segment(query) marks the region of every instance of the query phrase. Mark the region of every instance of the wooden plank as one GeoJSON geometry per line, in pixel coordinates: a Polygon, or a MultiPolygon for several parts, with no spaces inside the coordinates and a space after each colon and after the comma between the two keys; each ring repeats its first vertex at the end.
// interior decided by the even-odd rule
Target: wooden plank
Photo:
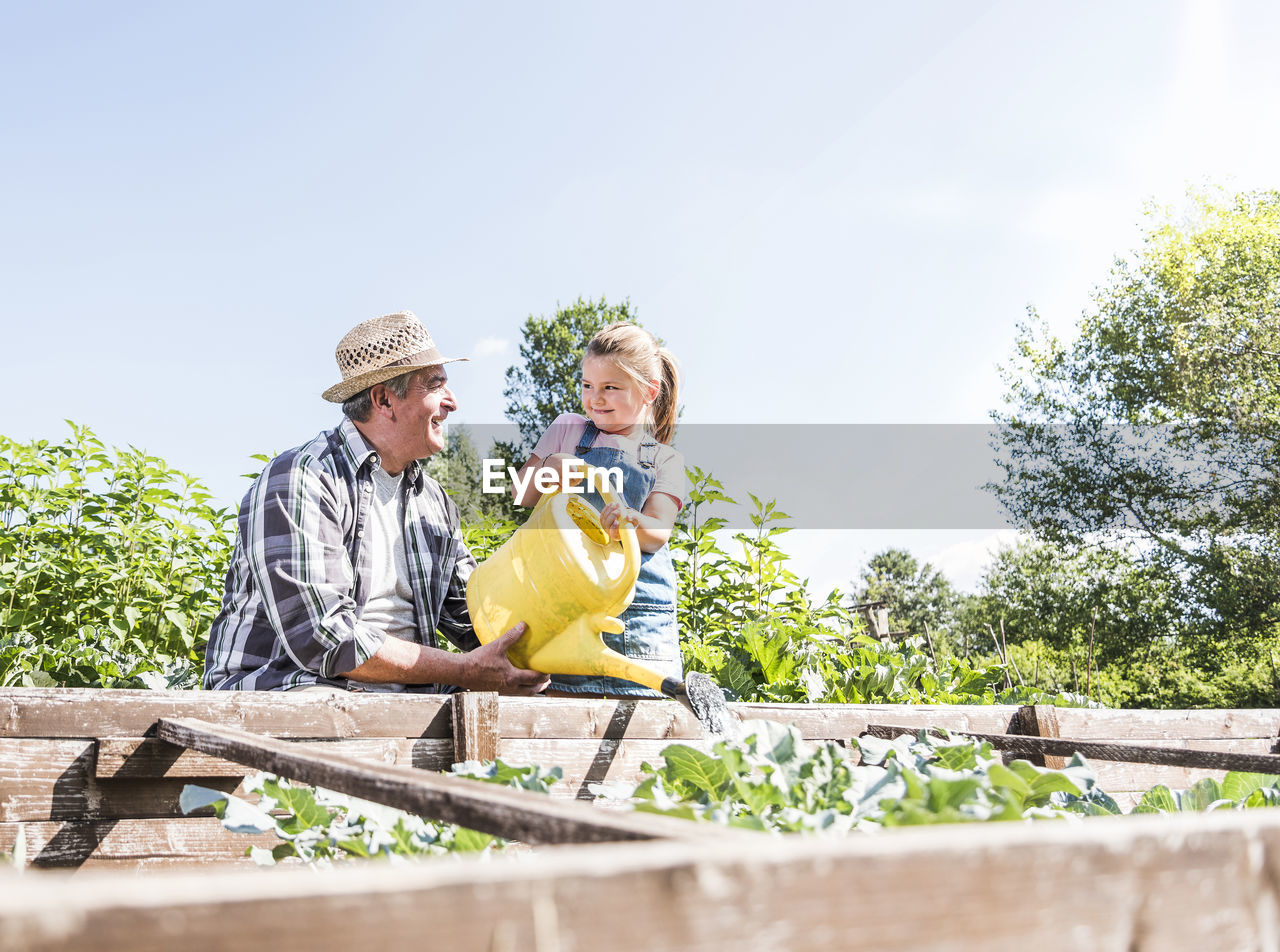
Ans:
{"type": "Polygon", "coordinates": [[[720,828],[658,816],[639,814],[610,814],[584,804],[460,778],[390,765],[368,763],[337,754],[317,754],[300,745],[195,720],[161,719],[157,735],[169,741],[307,783],[392,806],[421,816],[439,819],[530,844],[600,842],[682,836],[713,838],[733,834],[720,828]]]}
{"type": "MultiPolygon", "coordinates": [[[[96,774],[97,778],[126,778],[243,776],[248,772],[245,766],[150,738],[108,738],[97,742],[96,774]]],[[[437,771],[448,769],[454,762],[452,741],[442,739],[384,738],[369,738],[334,741],[303,739],[297,741],[367,760],[406,765],[437,771]]]]}
{"type": "Polygon", "coordinates": [[[499,702],[497,693],[468,691],[452,695],[450,701],[452,721],[454,762],[475,761],[492,761],[497,757],[498,743],[498,716],[499,702]]]}
{"type": "MultiPolygon", "coordinates": [[[[178,799],[185,781],[181,779],[101,779],[95,776],[95,741],[89,740],[22,738],[0,738],[0,821],[13,822],[25,821],[114,819],[124,817],[179,816],[178,799]]],[[[246,772],[242,767],[236,775],[202,778],[201,784],[230,792],[238,788],[241,778],[246,772]]]]}
{"type": "Polygon", "coordinates": [[[1187,738],[1280,737],[1280,710],[1270,709],[1244,710],[1209,709],[1199,710],[1132,710],[1065,708],[1049,708],[1053,713],[1062,735],[1087,739],[1118,738],[1142,742],[1158,738],[1187,738]]]}
{"type": "MultiPolygon", "coordinates": [[[[1021,717],[1024,728],[1020,733],[1043,737],[1057,738],[1062,736],[1061,730],[1057,716],[1057,710],[1054,706],[1037,705],[1024,707],[1021,717]]],[[[1051,769],[1061,769],[1067,765],[1067,758],[1041,753],[1030,754],[1035,764],[1051,769]]]]}
{"type": "Polygon", "coordinates": [[[0,738],[0,821],[42,820],[77,817],[89,807],[88,786],[92,771],[94,744],[92,740],[49,740],[0,738]]]}
{"type": "Polygon", "coordinates": [[[629,701],[592,699],[501,697],[498,715],[498,733],[501,738],[573,738],[590,739],[632,737],[687,739],[702,737],[702,727],[694,716],[678,702],[666,700],[629,701]]]}
{"type": "Polygon", "coordinates": [[[590,949],[604,945],[617,952],[706,952],[723,949],[933,952],[968,948],[996,952],[1100,950],[1104,952],[1189,952],[1273,949],[1280,924],[1276,871],[1280,870],[1280,819],[1272,810],[1189,817],[1147,817],[1077,823],[969,824],[900,830],[844,839],[763,837],[699,843],[675,841],[552,850],[512,860],[496,856],[486,862],[436,862],[397,867],[352,863],[319,877],[308,872],[174,873],[139,890],[136,879],[123,875],[83,876],[69,889],[62,876],[15,877],[0,890],[0,945],[18,952],[94,949],[103,952],[197,952],[234,947],[239,951],[354,947],[417,948],[428,926],[432,944],[453,950],[590,949]]]}
{"type": "Polygon", "coordinates": [[[19,834],[25,839],[28,863],[33,867],[48,869],[66,868],[126,870],[130,872],[170,871],[176,868],[202,867],[211,863],[248,869],[257,867],[244,854],[250,845],[269,848],[281,841],[273,834],[234,834],[226,830],[217,818],[187,817],[180,819],[131,819],[88,821],[0,823],[0,853],[12,852],[19,834]]]}
{"type": "Polygon", "coordinates": [[[0,737],[134,737],[146,735],[160,717],[196,717],[277,736],[330,738],[365,737],[452,737],[446,697],[435,695],[355,693],[167,691],[37,688],[0,688],[0,737]]]}
{"type": "MultiPolygon", "coordinates": [[[[1079,753],[1086,758],[1198,768],[1280,774],[1280,755],[1243,753],[1228,751],[1195,749],[1187,747],[1161,747],[1153,745],[1111,744],[1068,738],[1034,737],[1004,734],[993,734],[965,731],[966,735],[980,741],[988,741],[997,749],[1008,752],[1063,757],[1079,753]]],[[[867,733],[879,737],[893,738],[912,731],[896,725],[868,725],[867,733]]]]}
{"type": "Polygon", "coordinates": [[[1091,766],[1101,788],[1114,797],[1122,793],[1136,793],[1140,796],[1155,785],[1162,784],[1174,790],[1185,790],[1201,779],[1208,778],[1222,780],[1227,771],[1202,769],[1175,766],[1114,762],[1097,760],[1091,762],[1091,766]]]}
{"type": "Polygon", "coordinates": [[[743,704],[730,707],[743,718],[773,720],[796,725],[806,739],[847,741],[864,733],[867,724],[884,720],[892,712],[894,723],[927,725],[936,724],[957,730],[982,730],[1007,733],[1016,724],[1019,708],[1013,705],[897,705],[743,704]]]}
{"type": "MultiPolygon", "coordinates": [[[[1228,752],[1267,754],[1280,753],[1280,747],[1273,738],[1157,738],[1141,739],[1142,745],[1171,748],[1190,748],[1228,752]]],[[[1133,742],[1135,738],[1088,738],[1092,742],[1106,744],[1123,744],[1133,742]]]]}
{"type": "MultiPolygon", "coordinates": [[[[664,700],[629,701],[502,697],[499,712],[499,733],[503,739],[525,738],[536,739],[559,738],[610,739],[639,738],[681,741],[701,739],[704,735],[700,723],[680,704],[664,700]]],[[[730,703],[729,712],[740,720],[763,719],[795,724],[807,739],[847,740],[864,732],[867,723],[885,720],[886,711],[894,713],[897,722],[1011,733],[1019,712],[1019,706],[935,705],[871,705],[730,703]]]]}

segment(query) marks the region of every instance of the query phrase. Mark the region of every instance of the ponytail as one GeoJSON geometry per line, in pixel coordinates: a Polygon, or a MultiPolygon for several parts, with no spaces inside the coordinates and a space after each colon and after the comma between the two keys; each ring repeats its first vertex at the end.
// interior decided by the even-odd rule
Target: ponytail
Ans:
{"type": "Polygon", "coordinates": [[[651,408],[653,419],[652,424],[655,439],[664,444],[670,444],[673,438],[678,414],[679,368],[674,356],[666,348],[658,347],[657,356],[660,366],[660,390],[651,408]]]}

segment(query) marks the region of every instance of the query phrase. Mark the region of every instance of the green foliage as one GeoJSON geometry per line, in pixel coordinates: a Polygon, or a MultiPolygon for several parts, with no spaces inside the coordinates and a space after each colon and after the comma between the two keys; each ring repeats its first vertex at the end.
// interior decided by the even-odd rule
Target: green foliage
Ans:
{"type": "Polygon", "coordinates": [[[1179,812],[1207,812],[1224,809],[1240,809],[1280,805],[1280,776],[1238,772],[1228,772],[1221,782],[1212,778],[1204,778],[1185,791],[1173,791],[1163,785],[1157,785],[1146,792],[1132,812],[1136,814],[1151,813],[1165,814],[1179,812]]]}
{"type": "Polygon", "coordinates": [[[854,765],[839,744],[808,744],[794,726],[765,721],[745,722],[739,737],[717,741],[710,755],[681,744],[664,749],[662,766],[642,765],[643,778],[633,791],[608,791],[612,795],[627,793],[638,800],[638,810],[770,832],[838,834],[884,827],[952,822],[1037,819],[1120,812],[1114,801],[1098,788],[1092,770],[1079,757],[1063,770],[1051,770],[1017,760],[1006,766],[990,745],[960,736],[918,734],[884,742],[866,737],[856,741],[863,763],[854,765]]]}
{"type": "Polygon", "coordinates": [[[69,422],[71,437],[60,444],[42,440],[24,444],[0,436],[0,685],[134,687],[195,686],[203,653],[203,639],[220,603],[234,520],[228,511],[210,506],[211,497],[198,480],[135,448],[108,450],[88,428],[69,422]]]}
{"type": "MultiPolygon", "coordinates": [[[[210,805],[230,832],[256,834],[273,832],[283,841],[273,848],[249,847],[246,852],[258,865],[273,865],[288,857],[321,867],[346,858],[383,858],[393,862],[451,853],[476,852],[504,848],[507,841],[456,825],[428,820],[375,803],[261,774],[245,782],[247,791],[260,797],[256,804],[223,792],[193,785],[186,785],[179,801],[184,814],[210,805]]],[[[453,774],[545,794],[562,775],[560,768],[514,767],[499,762],[467,762],[454,765],[453,774]]]]}
{"type": "Polygon", "coordinates": [[[868,703],[979,703],[1012,702],[1012,693],[997,694],[997,685],[1006,679],[1002,665],[984,663],[973,666],[958,657],[926,653],[925,639],[913,638],[890,645],[862,634],[861,623],[850,616],[838,588],[818,603],[810,597],[804,581],[786,568],[787,556],[775,540],[789,529],[779,523],[788,516],[752,494],[751,529],[731,536],[742,553],[736,557],[725,551],[719,542],[728,520],[711,512],[716,504],[736,505],[716,478],[693,466],[689,471],[690,495],[670,540],[678,574],[678,615],[685,669],[705,673],[741,701],[868,703]]]}
{"type": "MultiPolygon", "coordinates": [[[[642,811],[771,832],[838,834],[884,827],[978,821],[1064,819],[1121,814],[1117,802],[1099,787],[1091,767],[1078,754],[1063,770],[1047,769],[1019,759],[1006,764],[988,743],[944,731],[903,735],[891,741],[865,737],[855,741],[862,763],[854,765],[839,744],[808,744],[794,726],[764,721],[745,722],[738,736],[717,741],[709,754],[679,743],[664,749],[662,765],[642,764],[643,779],[631,789],[600,785],[597,792],[610,797],[631,796],[642,811]]],[[[1280,777],[1229,771],[1221,782],[1208,778],[1179,794],[1159,785],[1146,793],[1133,813],[1240,809],[1280,805],[1280,777]]]]}
{"type": "Polygon", "coordinates": [[[490,557],[518,528],[515,522],[489,512],[485,512],[469,522],[463,521],[462,529],[464,541],[478,562],[482,562],[490,557]]]}
{"type": "Polygon", "coordinates": [[[599,301],[579,297],[572,305],[559,309],[550,318],[531,315],[524,322],[519,352],[522,363],[507,368],[504,395],[507,401],[505,416],[519,427],[520,445],[511,447],[509,457],[523,462],[542,433],[560,413],[581,411],[581,362],[587,344],[597,331],[612,323],[623,321],[639,323],[628,300],[612,306],[602,297],[599,301]]]}
{"type": "Polygon", "coordinates": [[[20,822],[15,824],[14,837],[14,849],[10,852],[0,852],[0,865],[7,865],[13,867],[20,873],[24,870],[27,864],[27,851],[24,824],[20,822]]]}
{"type": "Polygon", "coordinates": [[[1006,373],[1008,412],[1000,415],[1004,482],[992,487],[1014,518],[1044,540],[1068,548],[1103,542],[1123,551],[1136,541],[1137,581],[1174,590],[1178,610],[1172,634],[1202,669],[1220,666],[1223,642],[1232,643],[1226,661],[1244,661],[1260,653],[1246,642],[1273,638],[1280,618],[1280,489],[1274,477],[1280,455],[1280,192],[1255,192],[1232,196],[1208,190],[1192,194],[1186,215],[1152,208],[1144,247],[1128,260],[1118,260],[1071,344],[1057,340],[1041,326],[1020,329],[1015,363],[1006,373]]]}
{"type": "Polygon", "coordinates": [[[458,508],[461,519],[465,522],[479,518],[485,503],[485,495],[481,490],[480,474],[481,470],[480,457],[465,426],[449,424],[445,448],[427,459],[426,472],[438,482],[458,508]]]}
{"type": "Polygon", "coordinates": [[[1024,682],[1040,690],[1082,693],[1116,707],[1263,707],[1276,703],[1280,646],[1274,633],[1264,633],[1250,639],[1221,638],[1217,629],[1190,624],[1183,609],[1189,597],[1180,578],[1159,561],[1114,550],[1026,542],[1001,550],[983,575],[979,592],[965,601],[959,616],[963,637],[988,648],[993,642],[986,632],[1005,632],[1013,669],[1024,682]]]}

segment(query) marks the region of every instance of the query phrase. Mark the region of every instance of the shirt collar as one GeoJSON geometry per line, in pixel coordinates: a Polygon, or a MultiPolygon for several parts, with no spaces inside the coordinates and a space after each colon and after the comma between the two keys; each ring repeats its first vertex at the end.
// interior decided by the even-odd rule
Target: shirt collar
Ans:
{"type": "MultiPolygon", "coordinates": [[[[344,416],[338,430],[342,448],[354,472],[360,473],[366,465],[378,465],[379,458],[377,452],[366,440],[353,421],[344,416]]],[[[422,491],[424,468],[418,460],[413,460],[406,468],[404,475],[415,491],[422,491]]]]}

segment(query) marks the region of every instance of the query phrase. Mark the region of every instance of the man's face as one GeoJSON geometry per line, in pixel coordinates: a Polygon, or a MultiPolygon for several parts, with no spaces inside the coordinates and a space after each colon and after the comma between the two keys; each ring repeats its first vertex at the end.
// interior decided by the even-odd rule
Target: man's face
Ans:
{"type": "Polygon", "coordinates": [[[413,458],[425,458],[444,449],[446,441],[443,423],[449,413],[458,408],[453,394],[447,385],[447,374],[442,367],[428,368],[414,378],[404,399],[400,400],[389,394],[394,404],[398,434],[412,451],[413,458]]]}

